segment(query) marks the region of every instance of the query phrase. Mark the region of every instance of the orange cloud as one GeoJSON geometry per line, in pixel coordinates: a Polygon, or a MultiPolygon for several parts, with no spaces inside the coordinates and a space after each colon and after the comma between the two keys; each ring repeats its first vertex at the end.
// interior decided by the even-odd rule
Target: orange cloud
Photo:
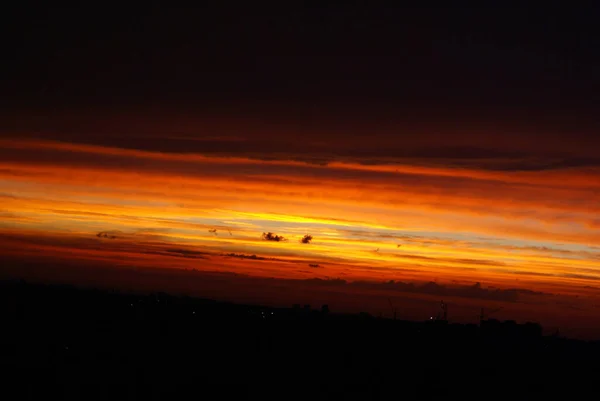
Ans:
{"type": "MultiPolygon", "coordinates": [[[[2,208],[0,230],[36,237],[45,232],[57,239],[64,233],[77,238],[90,238],[103,231],[118,230],[128,234],[110,246],[79,248],[79,243],[60,248],[47,244],[37,246],[35,251],[87,260],[122,260],[158,267],[178,266],[190,268],[199,261],[197,251],[208,252],[203,267],[271,277],[312,277],[316,274],[378,280],[404,279],[421,280],[439,276],[440,280],[466,282],[474,280],[506,286],[519,280],[533,288],[544,286],[566,292],[592,284],[600,277],[599,252],[591,247],[600,245],[597,215],[600,210],[596,194],[600,186],[600,172],[593,168],[542,169],[537,171],[496,171],[472,167],[434,166],[420,161],[371,164],[334,160],[322,165],[298,160],[259,160],[247,157],[210,157],[196,153],[184,154],[67,143],[2,139],[0,170],[2,208]],[[291,240],[280,244],[260,240],[262,232],[273,232],[291,240]],[[256,255],[266,259],[222,258],[220,254],[256,255]],[[324,265],[323,269],[298,270],[296,263],[324,265]],[[308,248],[299,241],[308,232],[315,237],[308,248]],[[215,236],[207,230],[231,231],[231,235],[215,236]]],[[[6,249],[6,253],[19,254],[20,250],[6,249]]]]}

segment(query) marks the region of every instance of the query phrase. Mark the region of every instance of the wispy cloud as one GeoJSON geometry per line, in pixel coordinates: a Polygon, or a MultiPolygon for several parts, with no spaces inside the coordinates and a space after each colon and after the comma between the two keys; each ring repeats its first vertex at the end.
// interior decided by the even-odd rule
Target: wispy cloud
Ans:
{"type": "MultiPolygon", "coordinates": [[[[440,143],[433,147],[418,139],[411,140],[401,152],[381,136],[381,142],[390,145],[360,148],[356,138],[339,145],[339,153],[322,153],[318,144],[323,140],[331,151],[331,139],[315,137],[293,149],[282,143],[268,145],[268,137],[224,140],[217,131],[203,140],[189,140],[190,133],[173,135],[173,141],[146,142],[96,138],[83,145],[65,133],[63,141],[0,139],[0,183],[3,189],[4,228],[31,233],[66,233],[95,240],[105,248],[92,250],[103,253],[111,249],[137,256],[135,247],[138,242],[167,244],[151,251],[181,259],[198,254],[171,252],[166,249],[201,249],[209,252],[207,264],[220,254],[255,255],[257,260],[281,262],[281,274],[292,275],[282,265],[292,259],[325,267],[321,270],[307,270],[314,274],[337,269],[330,261],[345,263],[346,275],[363,279],[395,278],[401,272],[421,281],[433,277],[461,280],[467,278],[495,284],[527,279],[531,288],[544,285],[576,286],[600,276],[600,260],[594,246],[599,246],[597,191],[600,187],[600,170],[590,152],[577,157],[556,157],[563,150],[554,144],[552,157],[526,157],[534,148],[531,144],[486,146],[475,138],[456,145],[440,143]],[[101,240],[114,237],[115,241],[98,241],[94,236],[104,231],[101,240]],[[267,146],[260,157],[260,146],[267,146]]],[[[266,275],[271,263],[254,264],[255,271],[266,275]]],[[[242,270],[249,258],[228,256],[242,270]]],[[[154,131],[153,138],[171,137],[154,131]]]]}

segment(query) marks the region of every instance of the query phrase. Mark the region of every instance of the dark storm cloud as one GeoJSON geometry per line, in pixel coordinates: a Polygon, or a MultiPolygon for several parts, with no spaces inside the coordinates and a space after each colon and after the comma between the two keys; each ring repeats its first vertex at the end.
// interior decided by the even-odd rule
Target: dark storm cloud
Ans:
{"type": "Polygon", "coordinates": [[[471,192],[488,193],[492,189],[512,189],[516,186],[523,190],[529,190],[528,184],[505,183],[501,181],[481,178],[476,180],[468,177],[437,176],[429,174],[425,177],[417,172],[413,173],[388,171],[373,171],[312,165],[287,165],[284,160],[275,164],[267,164],[252,162],[230,164],[224,159],[215,160],[209,159],[197,160],[177,157],[161,158],[160,154],[116,154],[110,150],[106,151],[90,149],[74,151],[69,149],[45,148],[36,148],[32,143],[33,148],[13,148],[9,145],[0,150],[0,155],[5,163],[30,165],[101,169],[132,171],[142,171],[159,174],[195,175],[206,174],[212,177],[229,177],[233,174],[243,172],[247,180],[263,180],[267,179],[284,182],[291,176],[310,178],[317,176],[339,181],[339,182],[361,180],[387,187],[400,184],[420,188],[431,191],[433,187],[438,188],[454,188],[458,186],[469,187],[471,192]]]}
{"type": "MultiPolygon", "coordinates": [[[[157,138],[147,138],[142,134],[134,135],[128,134],[118,137],[86,135],[55,135],[51,134],[40,135],[44,140],[55,139],[70,142],[127,149],[178,154],[196,154],[219,157],[239,157],[265,161],[294,161],[316,166],[325,166],[332,162],[349,162],[367,165],[382,165],[398,163],[407,163],[437,166],[471,168],[495,171],[533,171],[550,170],[573,167],[600,167],[600,159],[589,149],[595,142],[585,141],[569,151],[569,145],[560,146],[560,141],[546,149],[534,146],[512,145],[500,145],[498,134],[490,136],[489,144],[484,146],[452,145],[448,142],[457,141],[455,136],[446,136],[426,146],[402,139],[402,135],[394,137],[383,135],[378,141],[373,133],[368,133],[379,146],[367,143],[358,144],[346,138],[340,145],[340,139],[334,134],[324,132],[319,144],[310,144],[311,140],[305,141],[290,134],[280,140],[248,138],[244,141],[200,140],[189,140],[173,139],[167,134],[157,138]]],[[[66,151],[46,151],[21,149],[15,154],[5,153],[6,160],[27,161],[42,163],[62,159],[74,164],[109,166],[114,165],[124,168],[151,168],[152,162],[115,155],[93,156],[89,154],[76,154],[66,151]]]]}

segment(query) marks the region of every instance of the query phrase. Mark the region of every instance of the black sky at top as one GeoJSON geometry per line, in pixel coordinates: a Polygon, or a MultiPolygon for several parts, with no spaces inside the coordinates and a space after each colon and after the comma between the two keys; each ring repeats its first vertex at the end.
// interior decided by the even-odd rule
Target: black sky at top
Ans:
{"type": "Polygon", "coordinates": [[[151,107],[168,110],[188,110],[199,113],[242,113],[246,110],[275,110],[271,114],[310,112],[345,116],[393,113],[407,114],[483,116],[500,120],[511,113],[526,119],[562,116],[588,121],[594,120],[600,99],[600,40],[597,8],[571,8],[548,6],[533,8],[402,8],[390,5],[377,7],[359,1],[340,6],[326,6],[318,2],[300,6],[255,7],[218,3],[194,9],[175,9],[156,3],[138,8],[83,5],[75,8],[13,8],[3,15],[3,61],[1,69],[2,108],[14,110],[37,110],[122,109],[151,107]]]}

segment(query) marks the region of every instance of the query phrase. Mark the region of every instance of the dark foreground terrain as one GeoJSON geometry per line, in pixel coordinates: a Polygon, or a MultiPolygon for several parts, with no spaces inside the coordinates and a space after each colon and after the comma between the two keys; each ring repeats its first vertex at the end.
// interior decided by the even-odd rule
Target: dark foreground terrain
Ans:
{"type": "Polygon", "coordinates": [[[2,282],[0,286],[2,399],[143,400],[199,399],[316,400],[389,400],[448,399],[467,400],[594,399],[600,393],[597,387],[600,357],[599,344],[542,336],[539,327],[487,321],[484,327],[448,324],[444,321],[408,322],[374,318],[367,315],[339,315],[325,311],[300,308],[280,309],[223,303],[157,294],[125,294],[116,292],[29,284],[22,282],[2,282]]]}

